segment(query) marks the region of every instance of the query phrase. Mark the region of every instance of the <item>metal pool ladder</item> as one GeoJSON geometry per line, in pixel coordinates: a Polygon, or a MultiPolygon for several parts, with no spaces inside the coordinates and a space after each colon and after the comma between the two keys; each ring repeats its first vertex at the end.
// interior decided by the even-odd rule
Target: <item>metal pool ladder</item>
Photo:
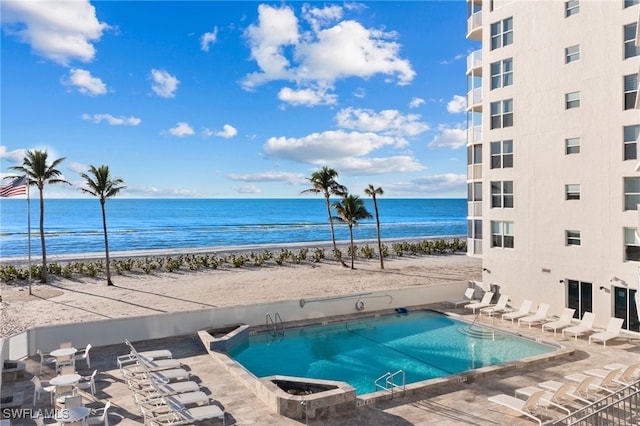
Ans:
{"type": "Polygon", "coordinates": [[[275,314],[275,320],[271,317],[270,313],[266,313],[266,327],[271,329],[274,336],[280,334],[284,336],[285,332],[285,326],[283,321],[281,317],[277,311],[275,314]],[[281,331],[278,331],[278,322],[281,327],[281,331]]]}
{"type": "Polygon", "coordinates": [[[393,373],[388,372],[381,376],[375,380],[375,387],[376,391],[379,389],[385,390],[391,393],[393,399],[395,389],[402,389],[403,395],[405,391],[405,374],[404,370],[399,370],[393,373]],[[395,384],[395,378],[400,375],[402,380],[401,384],[395,384]]]}

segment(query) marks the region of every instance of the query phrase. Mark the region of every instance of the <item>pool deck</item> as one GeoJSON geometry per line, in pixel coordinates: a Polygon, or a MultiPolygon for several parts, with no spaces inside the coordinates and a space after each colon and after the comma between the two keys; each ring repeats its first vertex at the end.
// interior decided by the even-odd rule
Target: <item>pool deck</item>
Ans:
{"type": "MultiPolygon", "coordinates": [[[[629,363],[640,360],[640,340],[615,339],[609,342],[606,348],[601,344],[588,345],[588,337],[563,339],[559,332],[555,339],[550,331],[542,334],[540,326],[530,328],[497,319],[495,326],[533,338],[543,337],[575,351],[571,355],[525,366],[521,368],[498,371],[472,381],[438,386],[412,395],[402,396],[357,408],[353,414],[333,419],[309,421],[310,425],[398,425],[530,425],[535,423],[506,408],[488,402],[487,397],[502,393],[513,395],[515,389],[548,380],[562,381],[564,375],[602,366],[611,362],[629,363]]],[[[226,425],[298,425],[306,423],[275,414],[243,384],[219,363],[214,361],[204,347],[197,334],[133,343],[138,350],[170,349],[192,374],[192,380],[199,382],[215,404],[226,410],[226,425]]],[[[100,409],[108,399],[112,404],[109,414],[109,425],[128,425],[141,424],[142,420],[131,395],[115,363],[116,356],[128,353],[124,344],[96,347],[91,350],[91,371],[82,360],[77,367],[80,374],[88,375],[94,369],[98,370],[96,381],[97,393],[95,398],[83,391],[85,405],[100,409]]],[[[31,408],[33,401],[33,386],[29,379],[39,370],[39,357],[27,359],[25,377],[22,381],[3,383],[2,394],[23,392],[25,408],[31,408]]],[[[444,304],[430,306],[431,308],[458,314],[470,320],[475,316],[463,309],[452,309],[444,304]]],[[[51,408],[48,395],[42,395],[35,408],[51,408]]],[[[53,378],[54,372],[46,365],[41,376],[44,381],[53,378]]],[[[36,423],[30,420],[12,420],[11,425],[31,425],[36,423]]],[[[481,322],[491,324],[493,319],[483,316],[481,322]]],[[[218,419],[205,424],[223,424],[218,419]]]]}

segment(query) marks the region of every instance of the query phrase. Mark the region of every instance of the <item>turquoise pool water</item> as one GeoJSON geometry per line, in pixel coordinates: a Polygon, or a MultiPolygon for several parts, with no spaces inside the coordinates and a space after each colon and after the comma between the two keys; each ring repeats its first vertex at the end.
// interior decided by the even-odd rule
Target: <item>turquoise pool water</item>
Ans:
{"type": "Polygon", "coordinates": [[[281,375],[343,381],[355,387],[358,395],[374,392],[376,379],[386,373],[404,369],[407,384],[445,376],[473,369],[507,362],[553,351],[553,347],[497,332],[493,341],[491,335],[475,336],[468,332],[469,325],[432,311],[417,311],[406,314],[391,315],[341,323],[292,329],[287,329],[284,336],[266,333],[250,336],[247,342],[235,348],[229,355],[257,377],[281,375]]]}

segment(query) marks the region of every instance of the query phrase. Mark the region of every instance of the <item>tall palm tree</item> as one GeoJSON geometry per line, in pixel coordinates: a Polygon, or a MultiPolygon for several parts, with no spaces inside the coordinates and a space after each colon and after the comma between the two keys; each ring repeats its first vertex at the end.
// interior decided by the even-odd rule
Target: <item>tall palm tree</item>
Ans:
{"type": "Polygon", "coordinates": [[[379,252],[381,269],[384,269],[383,257],[381,241],[379,215],[376,197],[376,195],[382,195],[385,193],[381,187],[376,188],[370,183],[367,188],[364,189],[365,194],[372,197],[375,211],[376,222],[377,232],[377,237],[379,252]]]}
{"type": "Polygon", "coordinates": [[[355,253],[353,235],[353,226],[359,226],[358,220],[370,218],[373,216],[365,209],[364,201],[357,196],[356,195],[346,194],[341,201],[333,202],[333,208],[339,214],[335,218],[349,225],[351,253],[351,269],[354,269],[354,261],[355,253]]]}
{"type": "Polygon", "coordinates": [[[347,188],[337,182],[338,172],[334,169],[324,166],[323,166],[321,170],[312,173],[311,177],[307,179],[311,182],[312,187],[300,193],[321,193],[324,195],[326,203],[326,207],[331,230],[331,236],[333,245],[334,255],[337,251],[334,229],[333,219],[331,212],[330,196],[333,195],[343,196],[347,193],[347,188]]]}
{"type": "Polygon", "coordinates": [[[23,165],[10,167],[10,169],[21,173],[27,175],[29,181],[29,185],[33,185],[37,187],[39,191],[40,211],[39,223],[40,227],[40,236],[42,251],[42,258],[41,283],[47,283],[47,266],[44,227],[44,204],[43,189],[46,184],[71,184],[62,178],[62,173],[55,168],[66,159],[65,157],[54,160],[49,165],[48,160],[48,152],[45,150],[39,150],[35,149],[26,151],[23,161],[23,165]]]}
{"type": "Polygon", "coordinates": [[[101,205],[105,246],[107,282],[107,285],[112,287],[113,283],[111,279],[109,252],[105,207],[106,199],[116,196],[122,190],[127,187],[122,186],[123,181],[120,177],[111,178],[109,167],[106,165],[102,165],[98,168],[92,165],[89,168],[90,175],[86,173],[80,173],[81,177],[85,179],[87,188],[80,188],[81,191],[96,197],[98,197],[101,205]]]}

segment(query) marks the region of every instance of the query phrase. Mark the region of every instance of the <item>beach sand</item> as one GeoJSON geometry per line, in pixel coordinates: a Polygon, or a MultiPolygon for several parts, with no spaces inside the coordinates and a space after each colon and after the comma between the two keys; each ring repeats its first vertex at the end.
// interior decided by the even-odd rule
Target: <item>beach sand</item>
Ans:
{"type": "Polygon", "coordinates": [[[459,253],[443,255],[394,256],[385,259],[385,269],[381,271],[378,259],[358,259],[353,270],[329,259],[316,263],[310,261],[299,264],[288,263],[280,267],[272,263],[258,267],[246,266],[238,268],[226,264],[223,268],[192,271],[182,269],[171,273],[167,272],[146,274],[134,272],[123,275],[113,275],[114,286],[107,286],[105,277],[93,278],[84,277],[67,279],[51,275],[47,284],[33,283],[30,297],[26,282],[2,284],[2,301],[0,305],[0,336],[4,337],[35,326],[89,321],[227,306],[242,305],[279,300],[288,300],[443,283],[464,280],[481,280],[481,260],[459,253]]]}

